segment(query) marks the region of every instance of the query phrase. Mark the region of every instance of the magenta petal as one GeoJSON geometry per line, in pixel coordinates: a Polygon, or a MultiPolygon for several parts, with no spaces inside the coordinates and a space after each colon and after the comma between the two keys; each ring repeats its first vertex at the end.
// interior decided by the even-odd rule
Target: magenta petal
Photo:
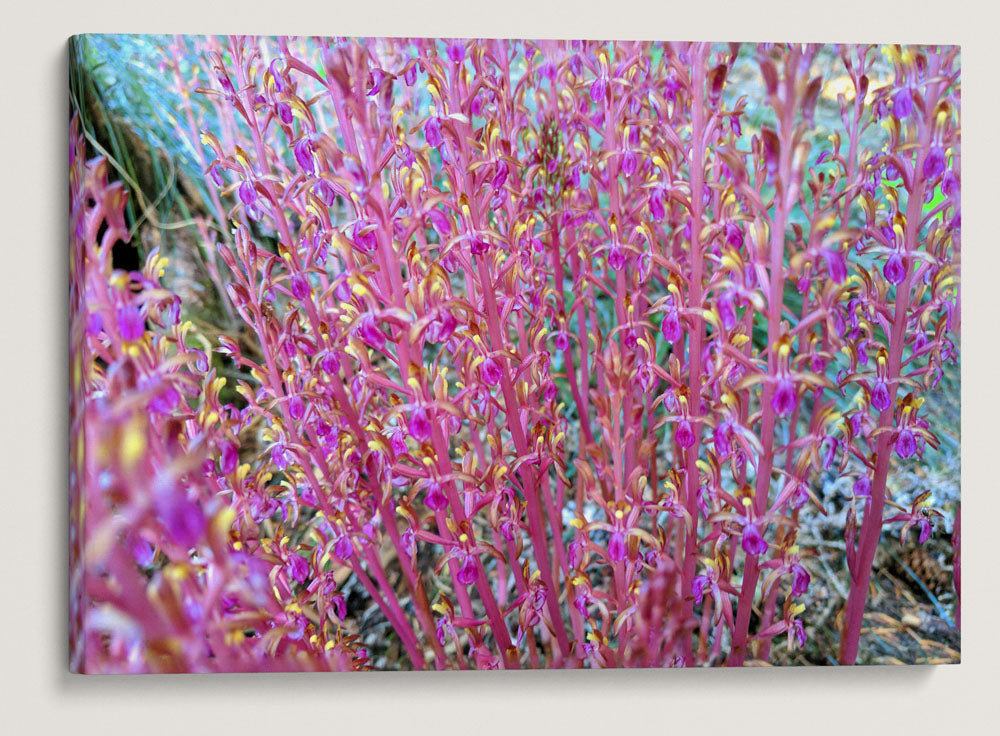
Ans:
{"type": "Polygon", "coordinates": [[[895,449],[900,458],[907,458],[915,454],[917,449],[915,438],[912,432],[906,428],[900,431],[895,444],[895,449]]]}
{"type": "Polygon", "coordinates": [[[132,342],[140,340],[143,336],[145,331],[145,322],[142,316],[140,309],[130,305],[118,307],[116,316],[117,327],[122,340],[128,342],[132,342]]]}
{"type": "Polygon", "coordinates": [[[918,523],[919,532],[918,543],[923,544],[927,542],[931,533],[931,522],[927,519],[921,519],[918,523]]]}
{"type": "Polygon", "coordinates": [[[723,292],[718,299],[716,305],[723,326],[726,330],[730,330],[735,327],[737,320],[737,316],[733,291],[730,289],[723,292]]]}
{"type": "Polygon", "coordinates": [[[432,427],[429,415],[425,407],[419,405],[411,413],[408,425],[409,432],[413,438],[419,442],[425,442],[430,439],[432,431],[432,427]]]}
{"type": "Polygon", "coordinates": [[[675,435],[675,439],[679,447],[686,449],[691,447],[695,442],[695,435],[690,421],[685,419],[679,422],[675,435]]]}
{"type": "Polygon", "coordinates": [[[726,243],[729,247],[738,248],[743,245],[744,239],[743,233],[735,223],[730,221],[725,224],[724,231],[726,243]]]}
{"type": "Polygon", "coordinates": [[[613,245],[609,250],[608,259],[608,264],[613,270],[618,271],[622,270],[625,265],[625,254],[621,247],[617,245],[613,245]]]}
{"type": "Polygon", "coordinates": [[[652,218],[657,221],[661,221],[665,216],[665,208],[664,204],[663,193],[661,189],[654,189],[649,197],[648,204],[652,218]]]}
{"type": "Polygon", "coordinates": [[[766,553],[768,546],[755,523],[749,523],[744,527],[741,544],[743,550],[748,554],[760,555],[766,553]]]}
{"type": "Polygon", "coordinates": [[[802,565],[798,564],[794,564],[791,569],[793,577],[793,581],[791,591],[792,595],[796,597],[802,596],[807,590],[810,583],[811,577],[802,565]]]}
{"type": "Polygon", "coordinates": [[[310,287],[309,282],[306,277],[300,274],[295,274],[290,281],[290,289],[294,297],[300,300],[304,300],[308,298],[310,294],[310,287]]]}
{"type": "Polygon", "coordinates": [[[343,536],[338,538],[334,546],[334,555],[339,558],[345,560],[351,557],[354,551],[354,547],[349,536],[343,536]]]}
{"type": "Polygon", "coordinates": [[[604,100],[607,92],[607,78],[600,76],[595,79],[590,88],[590,98],[596,103],[604,100]]]}
{"type": "Polygon", "coordinates": [[[434,148],[440,147],[443,141],[441,133],[441,127],[439,118],[434,117],[428,119],[424,127],[424,133],[427,144],[434,148]]]}
{"type": "Polygon", "coordinates": [[[312,176],[316,173],[313,147],[309,139],[305,137],[296,143],[293,149],[293,153],[296,161],[303,173],[312,176]]]}
{"type": "Polygon", "coordinates": [[[682,335],[679,313],[675,310],[670,310],[665,315],[661,325],[661,331],[665,339],[673,343],[681,339],[682,335]]]}
{"type": "Polygon", "coordinates": [[[728,457],[731,451],[731,443],[729,437],[731,430],[731,423],[727,422],[721,422],[713,431],[713,439],[717,455],[721,458],[728,457]]]}
{"type": "Polygon", "coordinates": [[[887,384],[882,380],[877,380],[873,388],[871,398],[871,405],[877,410],[882,411],[890,407],[891,401],[887,384]]]}
{"type": "Polygon", "coordinates": [[[498,363],[492,358],[485,359],[480,368],[480,373],[484,382],[491,386],[495,386],[499,385],[502,379],[502,371],[498,363]]]}
{"type": "Polygon", "coordinates": [[[134,535],[129,537],[129,547],[134,560],[142,567],[149,567],[153,564],[155,557],[155,550],[152,545],[139,535],[134,535]]]}
{"type": "Polygon", "coordinates": [[[780,379],[777,384],[771,403],[772,409],[780,416],[786,416],[792,413],[797,405],[797,399],[795,385],[793,381],[789,378],[785,377],[780,379]]]}
{"type": "Polygon", "coordinates": [[[470,555],[466,557],[456,577],[457,582],[462,585],[469,585],[475,582],[478,576],[475,557],[470,555]]]}
{"type": "Polygon", "coordinates": [[[611,534],[608,546],[608,556],[611,561],[616,562],[625,559],[626,553],[626,547],[623,532],[617,531],[611,534]]]}
{"type": "Polygon", "coordinates": [[[228,475],[235,471],[238,463],[238,451],[236,445],[229,441],[222,443],[221,450],[221,454],[220,469],[223,474],[228,475]]]}
{"type": "Polygon", "coordinates": [[[905,279],[905,266],[902,258],[899,253],[893,253],[886,262],[883,268],[883,273],[888,282],[895,284],[899,284],[905,279]]]}
{"type": "Polygon", "coordinates": [[[373,348],[380,350],[385,347],[386,341],[385,335],[379,328],[372,314],[367,314],[362,320],[359,329],[359,333],[363,340],[373,348]]]}
{"type": "Polygon", "coordinates": [[[837,283],[843,283],[847,277],[847,266],[845,256],[840,250],[832,249],[825,249],[822,253],[826,262],[829,273],[832,280],[837,283]]]}
{"type": "Polygon", "coordinates": [[[253,205],[257,199],[257,193],[254,184],[249,181],[245,180],[239,185],[238,193],[240,200],[246,205],[253,205]]]}
{"type": "Polygon", "coordinates": [[[272,448],[271,457],[272,462],[278,470],[283,470],[287,468],[288,464],[288,459],[286,449],[284,445],[279,443],[272,448]]]}
{"type": "Polygon", "coordinates": [[[691,593],[694,597],[695,603],[700,603],[704,596],[705,590],[709,584],[709,578],[705,575],[698,575],[692,581],[691,593]]]}
{"type": "Polygon", "coordinates": [[[926,178],[931,179],[935,179],[944,173],[946,164],[946,160],[944,150],[941,146],[935,146],[930,149],[924,161],[923,173],[926,178]]]}
{"type": "Polygon", "coordinates": [[[461,41],[456,40],[448,45],[447,50],[448,58],[454,63],[459,63],[465,58],[465,46],[461,41]]]}
{"type": "Polygon", "coordinates": [[[621,167],[622,172],[627,176],[631,176],[637,171],[637,158],[636,154],[632,149],[628,149],[623,153],[621,167]]]}
{"type": "Polygon", "coordinates": [[[429,485],[426,492],[425,501],[425,505],[432,510],[442,510],[448,506],[448,500],[442,492],[440,484],[434,482],[429,485]]]}
{"type": "Polygon", "coordinates": [[[206,527],[206,522],[203,512],[197,503],[191,500],[181,492],[176,490],[159,498],[157,505],[157,513],[169,536],[175,543],[188,548],[193,546],[199,542],[206,527]]]}
{"type": "Polygon", "coordinates": [[[307,579],[309,571],[309,565],[306,559],[299,555],[294,554],[289,557],[286,567],[286,571],[289,576],[296,581],[301,584],[307,579]]]}
{"type": "Polygon", "coordinates": [[[909,117],[913,110],[913,100],[911,92],[907,87],[898,91],[893,97],[893,113],[901,120],[909,117]]]}

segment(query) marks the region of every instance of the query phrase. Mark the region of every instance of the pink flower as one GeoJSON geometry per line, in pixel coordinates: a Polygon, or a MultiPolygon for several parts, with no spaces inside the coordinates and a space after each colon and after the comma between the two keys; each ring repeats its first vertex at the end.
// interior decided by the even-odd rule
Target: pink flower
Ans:
{"type": "Polygon", "coordinates": [[[231,442],[227,441],[221,445],[221,453],[220,470],[225,475],[229,475],[235,471],[238,463],[238,451],[236,445],[231,442]]]}
{"type": "Polygon", "coordinates": [[[621,172],[627,176],[631,176],[636,172],[637,166],[637,157],[635,152],[631,149],[626,149],[622,155],[621,172]]]}
{"type": "Polygon", "coordinates": [[[602,101],[606,98],[608,85],[608,78],[602,74],[595,79],[591,85],[589,93],[592,101],[596,103],[602,101]]]}
{"type": "Polygon", "coordinates": [[[760,555],[765,553],[768,548],[768,544],[761,534],[759,529],[756,523],[751,522],[744,525],[741,543],[742,548],[747,554],[760,555]]]}
{"type": "Polygon", "coordinates": [[[360,336],[367,344],[376,349],[381,350],[385,347],[386,341],[385,335],[379,328],[373,315],[367,313],[362,319],[358,331],[360,336]]]}
{"type": "Polygon", "coordinates": [[[932,528],[931,522],[925,518],[919,520],[917,524],[919,531],[918,544],[923,544],[927,542],[930,536],[932,528]]]}
{"type": "Polygon", "coordinates": [[[447,499],[443,493],[440,484],[433,482],[427,486],[425,497],[425,505],[430,509],[435,511],[445,509],[448,505],[447,499]]]}
{"type": "Polygon", "coordinates": [[[927,155],[924,161],[923,173],[926,178],[933,180],[944,173],[946,165],[945,153],[943,147],[939,146],[932,146],[927,155]]]}
{"type": "Polygon", "coordinates": [[[240,185],[238,189],[238,194],[241,201],[248,206],[253,205],[257,202],[258,196],[254,184],[248,180],[244,180],[240,185]]]}
{"type": "Polygon", "coordinates": [[[122,340],[126,342],[134,342],[140,340],[143,336],[145,332],[145,321],[138,307],[130,306],[125,306],[119,307],[117,311],[117,329],[122,340]]]}
{"type": "Polygon", "coordinates": [[[613,270],[618,271],[622,270],[625,265],[625,255],[623,250],[620,245],[615,244],[609,249],[608,260],[608,264],[613,270]]]}
{"type": "Polygon", "coordinates": [[[722,422],[717,425],[713,431],[713,440],[717,455],[721,458],[725,458],[730,454],[731,450],[730,434],[732,430],[732,424],[729,422],[722,422]]]}
{"type": "Polygon", "coordinates": [[[408,425],[408,429],[411,436],[419,442],[426,442],[431,438],[432,428],[430,418],[426,409],[424,406],[417,406],[411,413],[408,425]]]}
{"type": "Polygon", "coordinates": [[[913,110],[913,99],[911,91],[907,88],[903,88],[896,92],[892,99],[893,105],[893,113],[901,120],[908,118],[913,110]]]}
{"type": "Polygon", "coordinates": [[[291,106],[285,101],[279,101],[276,106],[276,110],[279,120],[285,125],[291,125],[294,120],[293,112],[291,106]]]}
{"type": "Polygon", "coordinates": [[[491,188],[495,190],[501,189],[508,178],[509,168],[505,161],[500,161],[497,165],[495,173],[491,182],[491,188]]]}
{"type": "Polygon", "coordinates": [[[721,294],[717,300],[716,305],[722,324],[725,329],[730,330],[735,327],[737,320],[737,315],[735,307],[734,294],[733,289],[727,289],[721,294]]]}
{"type": "Polygon", "coordinates": [[[611,535],[608,545],[608,557],[613,562],[618,562],[626,558],[626,550],[625,539],[623,533],[619,531],[615,531],[611,535]]]}
{"type": "Polygon", "coordinates": [[[439,148],[443,141],[441,133],[441,127],[440,118],[432,117],[427,120],[424,127],[424,131],[425,139],[428,145],[434,148],[439,148]]]}
{"type": "Polygon", "coordinates": [[[317,179],[313,187],[313,190],[317,197],[325,206],[329,207],[334,204],[336,197],[336,193],[331,185],[325,179],[317,179]]]}
{"type": "Polygon", "coordinates": [[[744,236],[742,232],[736,224],[735,222],[730,221],[725,224],[724,231],[725,241],[728,246],[737,249],[743,245],[744,240],[744,236]]]}
{"type": "Polygon", "coordinates": [[[310,286],[306,277],[300,274],[296,274],[291,278],[290,285],[290,290],[295,298],[299,299],[301,301],[307,299],[310,294],[310,286]]]}
{"type": "Polygon", "coordinates": [[[678,311],[674,308],[665,313],[664,318],[661,324],[661,331],[665,339],[672,343],[679,341],[682,336],[681,326],[678,311]]]}
{"type": "Polygon", "coordinates": [[[128,540],[129,548],[136,563],[142,567],[151,567],[154,561],[156,553],[154,547],[142,537],[136,534],[132,534],[128,540]]]}
{"type": "Polygon", "coordinates": [[[691,592],[694,597],[694,603],[699,604],[703,599],[707,588],[710,587],[710,581],[708,575],[697,575],[692,581],[691,592]]]}
{"type": "Polygon", "coordinates": [[[290,578],[294,579],[298,583],[304,583],[308,576],[309,570],[309,565],[306,559],[297,554],[290,554],[286,566],[286,572],[290,578]]]}
{"type": "Polygon", "coordinates": [[[654,188],[649,194],[648,204],[652,218],[657,221],[662,221],[665,216],[664,196],[662,188],[654,188]]]}
{"type": "Polygon", "coordinates": [[[811,579],[810,575],[801,564],[796,563],[792,566],[791,570],[793,577],[791,592],[792,596],[798,597],[803,595],[807,590],[811,579]]]}
{"type": "Polygon", "coordinates": [[[447,46],[447,56],[452,62],[457,64],[463,61],[465,54],[465,45],[459,40],[454,40],[447,46]]]}
{"type": "Polygon", "coordinates": [[[288,460],[286,448],[283,444],[279,443],[273,446],[271,454],[271,461],[279,471],[287,468],[288,464],[288,460]]]}
{"type": "Polygon", "coordinates": [[[872,390],[871,401],[871,405],[876,409],[880,411],[887,409],[891,406],[891,401],[887,384],[884,380],[880,379],[876,381],[872,390]]]}
{"type": "Polygon", "coordinates": [[[788,377],[784,377],[778,380],[772,400],[771,405],[772,408],[778,416],[786,416],[792,413],[797,405],[797,399],[795,385],[793,381],[788,377]]]}
{"type": "Polygon", "coordinates": [[[447,342],[456,328],[458,323],[454,315],[447,309],[440,309],[436,318],[428,327],[425,335],[428,341],[434,343],[442,343],[447,342]]]}
{"type": "Polygon", "coordinates": [[[486,384],[494,387],[500,384],[502,377],[502,371],[498,363],[492,357],[487,357],[480,367],[480,374],[483,380],[486,384]]]}
{"type": "Polygon", "coordinates": [[[343,560],[349,559],[354,554],[354,547],[349,536],[343,535],[338,538],[335,543],[333,552],[335,556],[343,560]]]}
{"type": "Polygon", "coordinates": [[[158,520],[162,523],[170,539],[184,548],[190,548],[200,541],[206,528],[206,519],[199,505],[188,497],[181,488],[172,487],[157,493],[156,504],[156,512],[158,520]]]}
{"type": "Polygon", "coordinates": [[[898,435],[895,444],[895,448],[896,452],[900,458],[909,458],[917,452],[917,444],[913,433],[908,429],[902,429],[898,435]]]}
{"type": "Polygon", "coordinates": [[[832,280],[837,283],[843,283],[847,277],[847,268],[845,256],[840,250],[833,248],[827,248],[822,251],[823,258],[825,259],[828,271],[832,280]]]}
{"type": "Polygon", "coordinates": [[[476,560],[474,556],[468,554],[465,558],[456,576],[456,581],[462,585],[469,585],[474,583],[478,577],[478,570],[476,564],[476,560]]]}
{"type": "Polygon", "coordinates": [[[953,171],[949,169],[945,173],[941,183],[941,191],[947,196],[951,197],[959,193],[960,189],[960,184],[958,178],[953,171]]]}
{"type": "Polygon", "coordinates": [[[407,66],[403,76],[405,84],[411,88],[416,81],[417,73],[417,63],[412,63],[407,66]]]}
{"type": "Polygon", "coordinates": [[[883,268],[883,273],[888,282],[895,284],[899,284],[905,279],[905,266],[902,257],[898,252],[894,252],[886,262],[883,268]]]}
{"type": "Polygon", "coordinates": [[[692,428],[691,422],[686,419],[682,419],[678,424],[675,435],[675,440],[680,447],[684,449],[690,448],[695,442],[696,438],[692,428]]]}
{"type": "Polygon", "coordinates": [[[315,156],[312,144],[308,137],[303,137],[297,142],[293,148],[294,157],[302,172],[310,176],[314,176],[316,172],[315,161],[315,156]]]}
{"type": "Polygon", "coordinates": [[[336,353],[331,350],[326,352],[320,360],[320,368],[326,373],[332,375],[338,373],[340,369],[340,360],[336,353]]]}

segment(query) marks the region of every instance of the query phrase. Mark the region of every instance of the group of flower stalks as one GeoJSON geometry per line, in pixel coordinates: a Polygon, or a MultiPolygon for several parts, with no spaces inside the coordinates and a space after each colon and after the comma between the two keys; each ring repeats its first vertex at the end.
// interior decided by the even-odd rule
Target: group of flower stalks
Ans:
{"type": "Polygon", "coordinates": [[[803,520],[826,511],[818,494],[823,474],[850,474],[840,663],[856,662],[875,550],[904,534],[926,542],[939,516],[926,492],[911,506],[892,503],[886,482],[895,467],[938,443],[920,398],[958,357],[960,216],[958,48],[365,39],[176,38],[164,44],[161,67],[187,100],[176,121],[217,194],[205,233],[218,232],[218,277],[253,340],[204,339],[165,280],[170,264],[154,250],[139,273],[113,269],[111,245],[128,237],[122,214],[127,193],[104,158],[90,159],[74,122],[72,143],[72,666],[85,672],[347,670],[380,666],[360,637],[356,609],[376,608],[403,669],[737,666],[771,659],[772,646],[804,647],[809,619],[810,551],[796,539],[803,520]],[[839,107],[840,127],[817,134],[817,104],[839,107]],[[753,72],[736,98],[730,76],[753,72]]]}

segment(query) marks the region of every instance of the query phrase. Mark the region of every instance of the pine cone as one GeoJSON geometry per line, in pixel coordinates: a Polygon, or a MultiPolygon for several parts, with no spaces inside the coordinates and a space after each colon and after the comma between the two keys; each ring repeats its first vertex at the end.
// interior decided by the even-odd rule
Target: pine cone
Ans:
{"type": "MultiPolygon", "coordinates": [[[[905,565],[936,595],[952,590],[952,575],[950,570],[945,569],[932,553],[922,546],[908,546],[901,551],[900,558],[905,565]]],[[[904,579],[910,577],[904,572],[904,579]]]]}

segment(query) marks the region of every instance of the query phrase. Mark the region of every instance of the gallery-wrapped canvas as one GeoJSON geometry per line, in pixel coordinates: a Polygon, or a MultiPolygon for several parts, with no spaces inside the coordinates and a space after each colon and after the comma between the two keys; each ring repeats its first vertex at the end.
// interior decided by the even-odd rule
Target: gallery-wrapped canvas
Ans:
{"type": "Polygon", "coordinates": [[[960,55],[958,47],[301,37],[87,36],[70,41],[71,669],[88,673],[581,668],[957,662],[960,656],[959,375],[961,209],[960,55]]]}

